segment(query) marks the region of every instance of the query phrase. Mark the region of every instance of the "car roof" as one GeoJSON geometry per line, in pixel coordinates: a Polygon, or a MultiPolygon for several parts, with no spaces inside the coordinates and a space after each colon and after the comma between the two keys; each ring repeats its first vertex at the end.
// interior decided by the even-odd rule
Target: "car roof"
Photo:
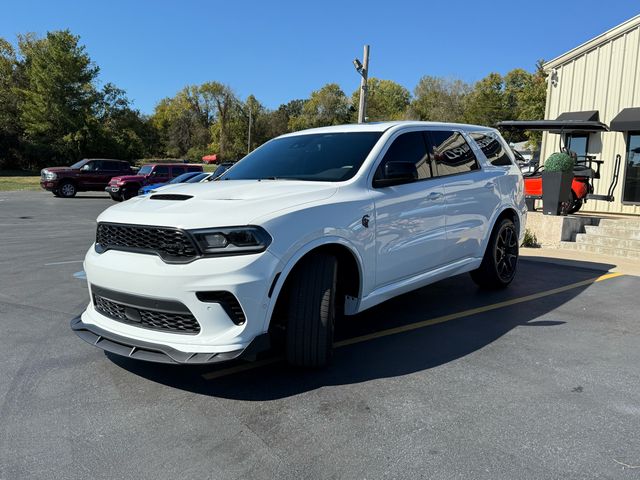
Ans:
{"type": "Polygon", "coordinates": [[[322,127],[304,130],[283,135],[282,137],[310,134],[339,133],[360,132],[384,132],[391,129],[398,129],[416,127],[424,127],[431,129],[447,128],[468,131],[492,131],[496,129],[490,127],[477,125],[439,122],[415,121],[389,121],[387,122],[375,122],[359,124],[350,124],[322,127]]]}

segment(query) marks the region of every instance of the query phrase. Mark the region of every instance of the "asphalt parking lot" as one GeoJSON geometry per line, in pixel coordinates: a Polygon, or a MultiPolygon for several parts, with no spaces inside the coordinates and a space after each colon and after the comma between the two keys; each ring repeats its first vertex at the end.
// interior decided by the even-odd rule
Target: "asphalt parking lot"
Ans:
{"type": "Polygon", "coordinates": [[[522,261],[517,279],[506,292],[479,292],[465,274],[392,300],[353,318],[341,327],[332,367],[322,371],[298,371],[270,359],[210,368],[190,368],[140,363],[108,355],[78,339],[69,328],[69,320],[83,309],[89,298],[84,283],[74,277],[93,238],[96,215],[114,202],[103,195],[82,194],[74,199],[59,199],[43,192],[1,192],[0,197],[0,353],[0,479],[173,478],[250,478],[613,479],[640,478],[640,443],[640,327],[638,314],[640,277],[605,275],[606,264],[596,269],[522,261]]]}

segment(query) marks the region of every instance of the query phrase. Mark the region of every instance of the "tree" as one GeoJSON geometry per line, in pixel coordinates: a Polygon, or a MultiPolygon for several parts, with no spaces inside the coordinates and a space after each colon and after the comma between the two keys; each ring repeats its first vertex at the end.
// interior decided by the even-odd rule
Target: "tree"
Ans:
{"type": "Polygon", "coordinates": [[[14,50],[10,43],[0,36],[0,168],[17,165],[19,158],[19,139],[21,134],[17,96],[15,94],[15,90],[18,84],[18,72],[17,74],[18,61],[14,50]]]}
{"type": "Polygon", "coordinates": [[[475,84],[473,89],[466,99],[465,104],[465,113],[464,117],[466,122],[481,125],[492,126],[496,123],[514,116],[512,113],[509,113],[508,105],[505,101],[504,92],[504,82],[502,76],[497,73],[492,73],[475,84]]]}
{"type": "Polygon", "coordinates": [[[302,113],[298,116],[291,118],[289,128],[295,130],[348,123],[350,117],[349,102],[346,96],[337,84],[331,83],[313,92],[302,108],[302,113]]]}
{"type": "Polygon", "coordinates": [[[424,76],[420,80],[414,91],[414,98],[410,106],[407,116],[412,119],[431,121],[452,122],[462,122],[464,118],[465,107],[464,102],[471,89],[469,85],[457,79],[446,79],[438,77],[428,76],[424,76]]]}
{"type": "MultiPolygon", "coordinates": [[[[536,72],[530,75],[529,80],[519,92],[517,96],[518,106],[518,120],[532,120],[543,119],[545,115],[546,100],[547,92],[547,76],[543,69],[544,60],[539,60],[536,65],[536,72]]],[[[526,131],[525,135],[531,148],[534,150],[539,150],[542,137],[542,132],[536,131],[526,131]]]]}
{"type": "Polygon", "coordinates": [[[302,115],[304,105],[307,100],[299,99],[292,100],[285,104],[281,104],[277,110],[269,112],[266,112],[267,117],[266,121],[267,127],[267,131],[265,135],[267,139],[273,138],[291,131],[290,128],[291,120],[302,115]]]}
{"type": "Polygon", "coordinates": [[[226,158],[226,148],[229,136],[228,125],[230,122],[233,108],[238,100],[230,87],[218,82],[208,82],[199,87],[200,94],[205,102],[210,102],[215,105],[217,129],[217,134],[213,143],[218,147],[216,149],[221,158],[226,158]]]}
{"type": "MultiPolygon", "coordinates": [[[[390,80],[381,80],[373,77],[368,79],[367,85],[368,89],[367,98],[366,116],[368,121],[398,120],[404,118],[408,105],[409,107],[411,94],[407,89],[395,82],[390,80]]],[[[354,107],[359,105],[360,93],[359,87],[352,95],[351,99],[351,103],[354,107]]],[[[353,121],[357,120],[357,111],[354,111],[353,121]]]]}
{"type": "Polygon", "coordinates": [[[71,159],[81,158],[93,134],[91,130],[96,124],[91,121],[94,105],[97,99],[95,84],[99,69],[91,60],[84,47],[79,44],[79,37],[71,34],[69,30],[48,32],[45,38],[39,39],[32,35],[19,36],[19,46],[23,59],[22,66],[25,84],[20,90],[20,120],[24,129],[25,140],[29,143],[35,154],[48,156],[53,162],[66,163],[71,159]]]}

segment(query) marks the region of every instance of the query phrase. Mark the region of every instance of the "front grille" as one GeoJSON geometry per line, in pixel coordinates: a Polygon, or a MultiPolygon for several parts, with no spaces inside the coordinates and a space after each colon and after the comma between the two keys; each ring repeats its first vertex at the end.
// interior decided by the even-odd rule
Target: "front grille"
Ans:
{"type": "Polygon", "coordinates": [[[152,310],[126,305],[106,298],[94,292],[93,297],[95,309],[102,314],[114,320],[144,328],[163,331],[171,333],[196,334],[200,333],[200,326],[194,316],[189,313],[178,313],[152,310]]]}
{"type": "Polygon", "coordinates": [[[98,223],[96,238],[96,250],[102,252],[111,249],[156,254],[169,262],[187,262],[193,260],[198,254],[194,244],[186,232],[178,229],[166,227],[131,225],[108,223],[98,223]]]}

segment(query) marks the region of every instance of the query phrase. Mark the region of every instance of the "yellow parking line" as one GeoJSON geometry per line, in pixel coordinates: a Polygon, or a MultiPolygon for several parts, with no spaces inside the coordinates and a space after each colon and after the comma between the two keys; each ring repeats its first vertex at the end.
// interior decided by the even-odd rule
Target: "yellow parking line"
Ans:
{"type": "MultiPolygon", "coordinates": [[[[406,332],[449,321],[514,305],[546,297],[613,278],[620,277],[623,273],[608,273],[600,276],[560,287],[517,298],[454,313],[418,322],[384,330],[344,340],[334,343],[334,348],[339,348],[379,338],[406,332]]],[[[281,362],[283,358],[277,357],[240,365],[203,374],[204,379],[209,380],[281,362]]]]}

